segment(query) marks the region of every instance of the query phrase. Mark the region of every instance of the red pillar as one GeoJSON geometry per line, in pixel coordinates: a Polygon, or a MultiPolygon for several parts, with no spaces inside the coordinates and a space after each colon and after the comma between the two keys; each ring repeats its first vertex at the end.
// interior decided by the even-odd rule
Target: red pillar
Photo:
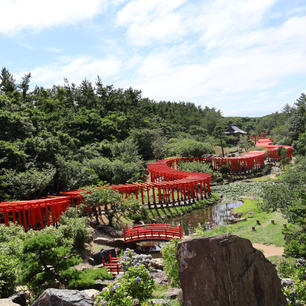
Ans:
{"type": "Polygon", "coordinates": [[[144,199],[143,190],[143,186],[140,187],[141,192],[141,196],[142,204],[144,204],[144,199]]]}
{"type": "Polygon", "coordinates": [[[155,187],[153,184],[152,188],[153,198],[153,203],[156,204],[155,191],[155,187]]]}

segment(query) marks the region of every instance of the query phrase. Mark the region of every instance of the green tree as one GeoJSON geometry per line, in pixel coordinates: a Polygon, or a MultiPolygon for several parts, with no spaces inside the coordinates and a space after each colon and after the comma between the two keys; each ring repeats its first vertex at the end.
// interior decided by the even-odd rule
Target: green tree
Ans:
{"type": "Polygon", "coordinates": [[[69,279],[67,279],[67,270],[72,269],[71,267],[82,261],[77,256],[70,256],[71,252],[71,247],[65,246],[59,246],[54,238],[54,237],[42,232],[25,240],[23,247],[23,258],[21,279],[23,283],[27,284],[36,295],[40,294],[45,289],[59,285],[63,286],[68,285],[69,279]]]}
{"type": "Polygon", "coordinates": [[[7,94],[12,93],[15,91],[17,86],[16,87],[15,81],[12,74],[10,74],[8,70],[6,68],[2,68],[0,76],[0,90],[5,93],[7,94]]]}
{"type": "Polygon", "coordinates": [[[16,172],[15,170],[7,169],[3,170],[2,180],[0,184],[0,194],[7,194],[7,199],[23,199],[23,200],[36,198],[41,196],[53,179],[56,172],[54,168],[45,169],[39,170],[41,169],[32,168],[31,169],[23,172],[16,172]]]}
{"type": "Polygon", "coordinates": [[[30,80],[31,76],[31,73],[29,73],[25,75],[22,78],[22,80],[18,87],[22,90],[22,97],[25,101],[27,97],[27,93],[29,89],[30,80]]]}
{"type": "Polygon", "coordinates": [[[306,115],[305,110],[306,96],[303,92],[300,97],[296,100],[292,114],[290,117],[290,121],[289,132],[293,140],[296,141],[299,137],[300,134],[305,132],[305,123],[306,115]]]}
{"type": "Polygon", "coordinates": [[[98,224],[100,223],[99,218],[99,208],[103,209],[104,213],[108,220],[110,226],[113,226],[113,220],[115,216],[118,216],[123,213],[123,208],[121,205],[122,199],[119,193],[109,188],[101,187],[96,188],[90,187],[92,188],[87,188],[87,191],[83,193],[85,199],[86,205],[88,205],[94,214],[96,219],[96,223],[98,224]]]}
{"type": "Polygon", "coordinates": [[[214,152],[213,148],[210,144],[206,143],[199,142],[193,139],[187,138],[184,139],[180,138],[173,138],[168,141],[168,142],[165,147],[166,152],[167,156],[183,156],[200,157],[206,154],[210,154],[214,152]]]}

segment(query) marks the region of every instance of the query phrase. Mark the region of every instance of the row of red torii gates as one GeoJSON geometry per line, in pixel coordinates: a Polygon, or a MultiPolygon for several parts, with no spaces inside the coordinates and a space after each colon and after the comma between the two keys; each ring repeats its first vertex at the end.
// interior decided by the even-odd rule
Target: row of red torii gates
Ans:
{"type": "MultiPolygon", "coordinates": [[[[147,165],[151,178],[151,182],[147,183],[140,183],[113,185],[107,187],[119,192],[125,198],[133,196],[144,204],[156,208],[171,205],[184,205],[193,203],[199,200],[210,196],[210,186],[212,175],[207,173],[190,172],[182,171],[176,169],[179,163],[197,161],[211,165],[214,170],[218,170],[223,166],[227,166],[231,172],[237,173],[249,171],[263,167],[266,156],[271,160],[276,160],[280,158],[277,154],[279,146],[287,148],[287,154],[291,159],[292,153],[292,147],[272,145],[272,141],[269,137],[268,139],[260,139],[256,142],[256,146],[266,147],[267,151],[252,151],[243,156],[219,158],[220,157],[179,157],[166,159],[153,162],[147,165]]],[[[76,190],[72,191],[61,192],[61,196],[50,196],[45,198],[23,201],[13,201],[0,203],[0,224],[3,223],[8,227],[10,221],[22,225],[26,231],[30,228],[42,228],[58,222],[61,215],[69,206],[74,206],[84,202],[84,198],[83,194],[87,190],[76,190]]]]}

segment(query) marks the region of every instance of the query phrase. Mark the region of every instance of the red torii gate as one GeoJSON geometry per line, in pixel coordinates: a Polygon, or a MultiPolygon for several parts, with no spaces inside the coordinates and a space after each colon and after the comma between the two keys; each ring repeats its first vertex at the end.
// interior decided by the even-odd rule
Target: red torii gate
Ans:
{"type": "MultiPolygon", "coordinates": [[[[0,217],[2,213],[4,224],[9,227],[9,221],[12,220],[16,224],[22,225],[25,229],[27,231],[29,227],[34,229],[38,228],[42,228],[47,225],[48,226],[52,223],[53,225],[57,223],[62,213],[69,207],[70,201],[68,197],[62,196],[58,196],[52,197],[45,198],[26,201],[4,202],[0,203],[0,217]]],[[[1,223],[1,217],[0,219],[0,225],[1,223]]]]}
{"type": "Polygon", "coordinates": [[[274,145],[272,144],[273,142],[272,138],[262,138],[258,139],[255,145],[257,147],[263,147],[267,149],[267,158],[272,161],[279,160],[281,157],[278,153],[279,148],[283,148],[287,150],[287,157],[292,158],[292,154],[293,148],[292,146],[280,145],[274,145]]]}
{"type": "MultiPolygon", "coordinates": [[[[207,164],[211,164],[213,169],[217,170],[224,165],[228,167],[231,172],[247,171],[253,169],[258,169],[264,165],[265,151],[252,151],[243,156],[222,158],[216,157],[184,157],[172,158],[161,160],[148,164],[148,171],[150,172],[151,182],[147,183],[119,184],[121,185],[102,186],[101,188],[110,188],[119,192],[125,198],[133,196],[144,204],[156,207],[163,204],[187,202],[191,203],[203,198],[210,194],[210,185],[212,174],[203,173],[180,171],[174,168],[181,162],[188,162],[199,161],[207,164]]],[[[69,205],[75,206],[85,201],[83,194],[87,190],[76,190],[74,191],[61,192],[61,196],[50,197],[39,199],[26,201],[6,202],[0,203],[0,225],[2,220],[5,225],[9,226],[9,221],[17,222],[27,230],[30,227],[34,228],[58,223],[61,214],[67,209],[69,205]]],[[[256,146],[266,147],[268,150],[268,158],[272,159],[276,159],[280,158],[277,154],[279,146],[287,149],[287,156],[292,157],[292,147],[273,145],[271,137],[257,140],[256,146]]]]}

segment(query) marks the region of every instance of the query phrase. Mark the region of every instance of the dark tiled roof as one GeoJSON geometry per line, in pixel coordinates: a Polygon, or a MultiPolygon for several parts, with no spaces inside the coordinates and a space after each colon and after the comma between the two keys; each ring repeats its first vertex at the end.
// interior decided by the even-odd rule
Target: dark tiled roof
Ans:
{"type": "Polygon", "coordinates": [[[248,133],[240,129],[236,126],[234,125],[230,125],[230,127],[223,133],[228,134],[246,134],[248,133]]]}

